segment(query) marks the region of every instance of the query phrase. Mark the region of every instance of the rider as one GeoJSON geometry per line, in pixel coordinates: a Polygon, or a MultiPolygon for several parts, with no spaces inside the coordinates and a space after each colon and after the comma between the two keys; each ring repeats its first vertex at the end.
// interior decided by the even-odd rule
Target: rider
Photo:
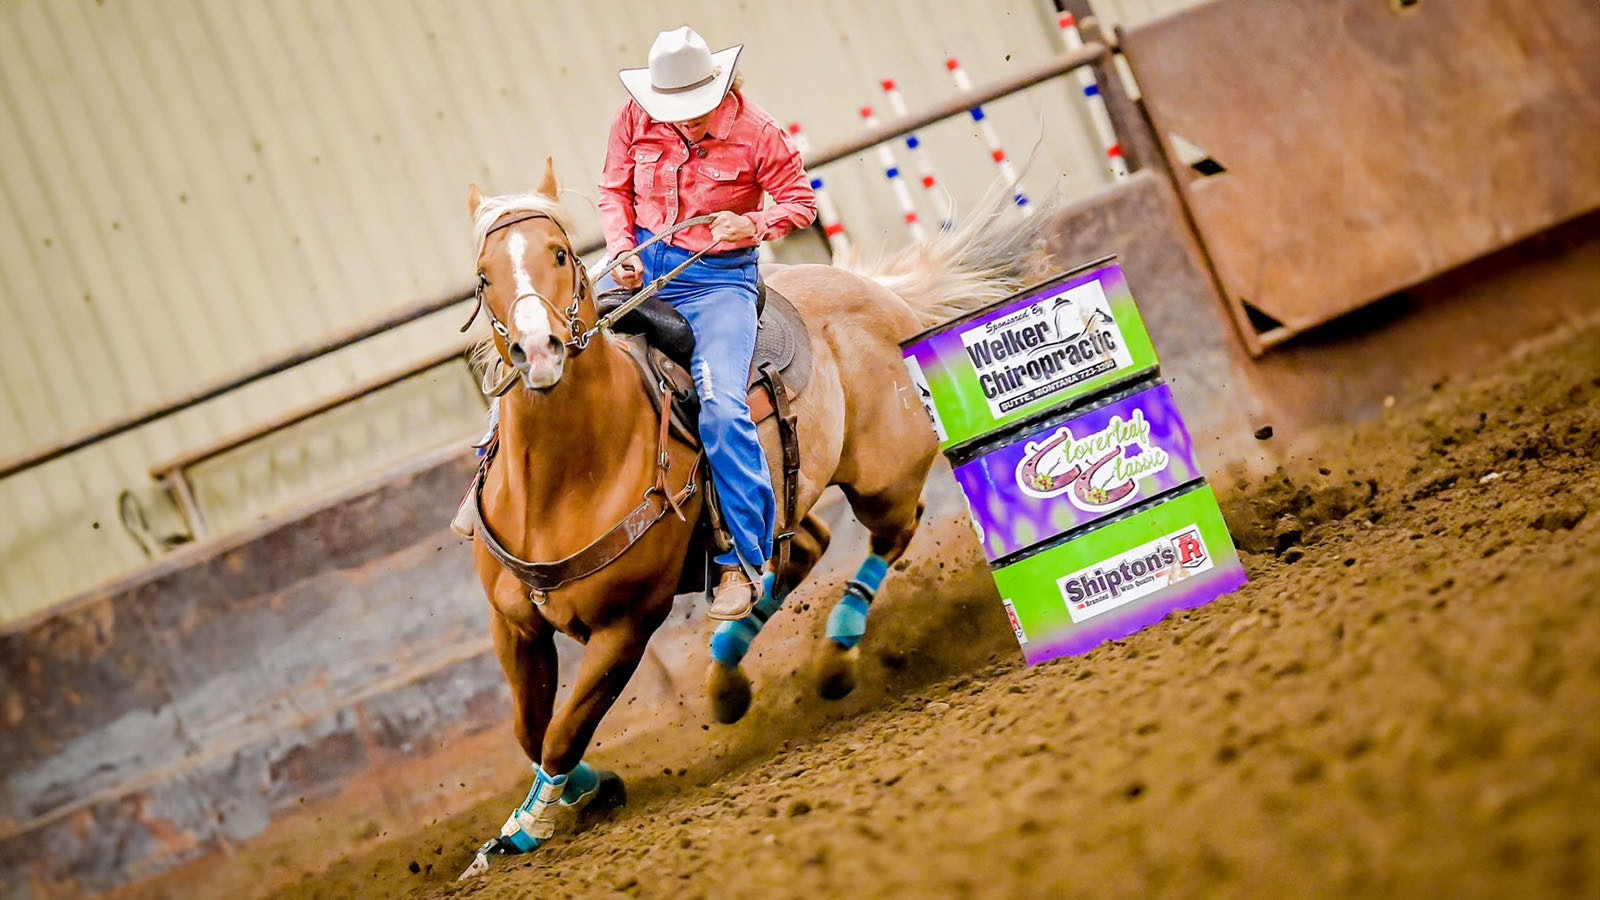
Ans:
{"type": "Polygon", "coordinates": [[[686,318],[696,339],[691,369],[701,401],[699,432],[734,547],[717,557],[720,574],[709,616],[726,620],[742,619],[760,598],[760,570],[771,554],[777,509],[767,463],[747,406],[746,385],[757,333],[757,246],[810,225],[816,216],[815,198],[799,154],[782,128],[743,94],[736,70],[742,44],[712,54],[703,38],[687,26],[660,33],[649,52],[648,66],[618,73],[631,98],[617,112],[611,128],[598,204],[609,256],[614,260],[663,229],[690,218],[712,214],[712,223],[683,230],[620,263],[611,275],[623,287],[636,289],[709,246],[715,249],[663,287],[658,295],[686,318]],[[772,197],[773,205],[762,208],[763,191],[772,197]]]}

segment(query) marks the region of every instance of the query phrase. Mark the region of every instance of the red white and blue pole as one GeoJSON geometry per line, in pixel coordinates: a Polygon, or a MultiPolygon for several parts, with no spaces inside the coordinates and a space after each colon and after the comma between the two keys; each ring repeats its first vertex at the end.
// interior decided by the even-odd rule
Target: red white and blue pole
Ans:
{"type": "MultiPolygon", "coordinates": [[[[969,110],[972,120],[1013,195],[1013,202],[1024,215],[1031,215],[1032,211],[1025,193],[1020,189],[1018,177],[996,135],[987,120],[982,106],[975,106],[969,110]]],[[[973,84],[957,60],[952,56],[946,60],[946,66],[959,90],[965,93],[973,91],[973,84]]]]}
{"type": "MultiPolygon", "coordinates": [[[[952,227],[952,210],[950,197],[937,182],[930,157],[921,150],[921,140],[915,132],[905,136],[904,141],[909,156],[916,164],[922,188],[932,204],[932,208],[940,210],[941,228],[947,230],[952,227]]],[[[885,79],[881,83],[890,107],[897,116],[904,117],[909,116],[909,109],[904,98],[893,79],[885,79]]]]}
{"type": "MultiPolygon", "coordinates": [[[[893,152],[887,143],[881,143],[876,146],[877,155],[884,169],[884,173],[896,197],[909,233],[913,241],[921,241],[925,239],[925,232],[919,218],[910,192],[906,185],[893,152]]],[[[869,129],[873,128],[879,123],[871,106],[864,106],[860,111],[864,126],[869,129]]]]}
{"type": "MultiPolygon", "coordinates": [[[[1107,170],[1116,181],[1128,178],[1129,171],[1120,145],[1092,70],[1086,66],[1076,69],[1073,73],[1081,91],[1096,133],[1104,153],[1107,170]]],[[[1070,52],[1078,50],[1084,45],[1081,35],[1077,28],[1075,18],[1071,13],[1063,12],[1058,17],[1057,23],[1061,38],[1066,50],[1070,52]]]]}
{"type": "MultiPolygon", "coordinates": [[[[809,173],[811,186],[815,194],[819,218],[832,253],[836,256],[849,252],[849,241],[835,205],[820,175],[809,173]]],[[[788,130],[802,156],[809,151],[810,145],[799,123],[795,122],[788,125],[788,130]]]]}

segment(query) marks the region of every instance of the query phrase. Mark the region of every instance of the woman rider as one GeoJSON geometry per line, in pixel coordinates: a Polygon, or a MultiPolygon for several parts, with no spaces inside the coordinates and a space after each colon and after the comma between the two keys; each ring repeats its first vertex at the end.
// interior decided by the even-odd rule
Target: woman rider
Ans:
{"type": "Polygon", "coordinates": [[[742,619],[760,598],[760,571],[771,553],[776,521],[776,505],[766,460],[747,406],[746,385],[757,333],[757,246],[810,225],[816,216],[815,198],[799,154],[781,127],[743,94],[735,74],[742,44],[712,54],[702,37],[688,27],[660,33],[650,51],[646,68],[622,70],[620,77],[631,98],[618,110],[611,128],[598,204],[609,256],[614,259],[679,221],[710,214],[713,222],[681,231],[621,263],[611,275],[621,286],[636,289],[709,246],[715,249],[663,287],[658,296],[686,317],[696,341],[691,368],[701,402],[699,431],[734,547],[717,558],[720,574],[709,616],[726,620],[742,619]],[[771,206],[762,208],[763,191],[774,199],[771,206]]]}

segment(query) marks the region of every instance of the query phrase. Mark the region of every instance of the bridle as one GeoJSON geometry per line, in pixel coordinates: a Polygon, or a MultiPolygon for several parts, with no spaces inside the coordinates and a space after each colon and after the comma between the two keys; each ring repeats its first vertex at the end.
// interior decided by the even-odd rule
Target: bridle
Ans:
{"type": "MultiPolygon", "coordinates": [[[[536,291],[520,293],[512,300],[512,306],[528,298],[536,299],[546,307],[552,315],[565,318],[570,336],[564,344],[574,357],[585,349],[599,328],[586,328],[580,317],[581,302],[589,288],[589,279],[581,258],[574,252],[570,237],[558,221],[551,215],[539,212],[527,212],[493,225],[485,234],[485,238],[497,232],[534,219],[547,219],[561,234],[567,256],[574,266],[574,284],[571,302],[565,311],[558,310],[546,297],[536,291]]],[[[472,326],[480,312],[488,318],[492,331],[509,344],[511,339],[508,327],[496,315],[485,299],[485,292],[489,282],[485,273],[480,270],[474,292],[475,305],[468,319],[458,330],[463,333],[472,326]]],[[[485,394],[497,398],[507,392],[520,375],[514,369],[498,384],[491,388],[485,385],[485,394]]]]}
{"type": "MultiPolygon", "coordinates": [[[[658,292],[663,286],[703,257],[720,242],[716,241],[647,285],[632,297],[587,327],[580,317],[581,301],[590,289],[590,278],[565,229],[552,215],[540,212],[527,212],[494,225],[485,232],[485,239],[496,232],[535,219],[547,219],[561,233],[567,255],[574,266],[574,287],[571,303],[563,312],[537,291],[518,294],[512,301],[512,306],[526,298],[538,299],[553,315],[566,318],[569,336],[564,345],[574,357],[588,347],[594,337],[658,292]]],[[[707,215],[687,219],[661,231],[648,240],[611,260],[593,279],[600,280],[622,262],[637,255],[646,248],[687,228],[710,224],[714,217],[707,215]]],[[[485,299],[488,277],[480,270],[474,293],[475,305],[469,318],[458,330],[463,333],[472,326],[480,312],[487,317],[494,332],[504,341],[510,342],[509,329],[495,314],[485,299]]],[[[503,396],[515,383],[521,374],[514,370],[492,387],[485,385],[485,395],[492,397],[503,396]]]]}

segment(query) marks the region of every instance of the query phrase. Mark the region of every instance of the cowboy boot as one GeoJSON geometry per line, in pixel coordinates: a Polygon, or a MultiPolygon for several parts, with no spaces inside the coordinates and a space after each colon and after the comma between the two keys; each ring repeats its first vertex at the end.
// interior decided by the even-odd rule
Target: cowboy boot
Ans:
{"type": "Polygon", "coordinates": [[[720,577],[714,592],[712,605],[708,611],[709,618],[724,621],[736,621],[748,616],[760,598],[761,587],[753,582],[740,566],[723,566],[720,577]]]}
{"type": "Polygon", "coordinates": [[[465,538],[473,538],[475,533],[475,517],[472,505],[475,501],[475,492],[470,488],[461,502],[450,524],[451,529],[465,538]]]}

